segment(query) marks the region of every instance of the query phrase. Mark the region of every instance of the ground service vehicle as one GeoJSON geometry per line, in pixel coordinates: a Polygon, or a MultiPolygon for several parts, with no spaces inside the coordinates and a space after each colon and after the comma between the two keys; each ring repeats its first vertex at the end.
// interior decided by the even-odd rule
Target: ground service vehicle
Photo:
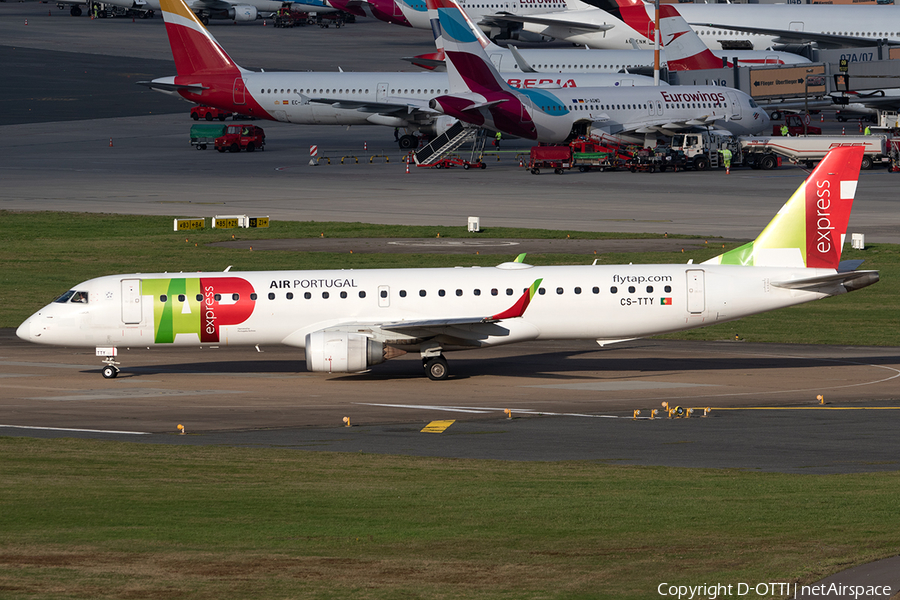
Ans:
{"type": "Polygon", "coordinates": [[[822,131],[819,127],[811,126],[809,115],[787,114],[783,124],[773,124],[772,136],[782,136],[781,128],[785,124],[788,128],[788,135],[794,136],[811,135],[821,135],[822,131]],[[806,125],[804,128],[804,121],[806,125]]]}
{"type": "Polygon", "coordinates": [[[743,157],[743,162],[752,168],[769,169],[777,167],[777,156],[785,157],[796,163],[804,163],[811,167],[813,163],[822,160],[829,151],[834,148],[860,146],[864,148],[861,169],[870,169],[875,164],[890,162],[890,152],[896,142],[885,135],[870,135],[868,136],[812,136],[790,137],[775,136],[769,137],[755,137],[747,136],[739,138],[743,157]]]}
{"type": "Polygon", "coordinates": [[[265,150],[265,135],[263,129],[254,125],[244,124],[240,125],[227,125],[225,133],[215,139],[215,149],[222,153],[227,150],[231,152],[240,152],[242,149],[252,153],[255,149],[265,150]]]}
{"type": "Polygon", "coordinates": [[[682,153],[684,158],[682,168],[701,171],[719,167],[722,163],[721,152],[726,149],[730,150],[732,154],[731,163],[734,166],[742,164],[741,146],[738,138],[725,131],[711,130],[713,131],[674,135],[670,145],[672,150],[682,153]]]}
{"type": "Polygon", "coordinates": [[[190,114],[192,119],[196,121],[204,118],[207,121],[211,121],[217,118],[221,121],[225,121],[227,117],[232,116],[232,112],[202,105],[198,105],[191,108],[190,114]]]}
{"type": "Polygon", "coordinates": [[[214,145],[217,138],[225,134],[226,126],[221,124],[197,124],[191,126],[190,135],[190,144],[199,150],[204,150],[209,146],[214,145]]]}
{"type": "Polygon", "coordinates": [[[861,112],[856,110],[842,109],[836,111],[835,116],[837,121],[841,122],[854,121],[865,121],[875,123],[878,119],[877,110],[870,113],[861,112]]]}
{"type": "Polygon", "coordinates": [[[594,169],[604,170],[616,167],[613,162],[615,155],[612,149],[584,138],[580,138],[567,145],[549,145],[532,147],[530,155],[529,167],[532,174],[540,174],[540,168],[553,169],[555,173],[561,174],[566,170],[577,167],[579,171],[584,172],[594,169]]]}

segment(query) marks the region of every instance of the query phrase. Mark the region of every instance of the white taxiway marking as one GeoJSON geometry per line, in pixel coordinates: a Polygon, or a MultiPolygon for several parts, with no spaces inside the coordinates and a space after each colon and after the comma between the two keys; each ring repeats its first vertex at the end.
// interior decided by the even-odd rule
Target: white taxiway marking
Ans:
{"type": "MultiPolygon", "coordinates": [[[[430,405],[388,404],[366,403],[356,403],[362,405],[398,408],[433,410],[480,414],[486,414],[494,412],[502,412],[507,409],[483,407],[462,407],[430,405]]],[[[561,413],[545,411],[536,411],[528,409],[516,409],[511,411],[517,415],[522,414],[552,416],[566,416],[596,418],[625,418],[620,416],[576,413],[561,413]]]]}
{"type": "Polygon", "coordinates": [[[75,432],[98,433],[137,435],[152,435],[148,432],[103,430],[85,429],[67,428],[41,427],[35,426],[0,425],[0,428],[9,428],[35,430],[62,431],[75,432]]]}

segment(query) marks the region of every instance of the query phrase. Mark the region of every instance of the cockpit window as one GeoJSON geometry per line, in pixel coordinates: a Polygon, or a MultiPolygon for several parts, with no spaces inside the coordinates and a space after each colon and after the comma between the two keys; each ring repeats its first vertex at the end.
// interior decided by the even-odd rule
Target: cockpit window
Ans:
{"type": "Polygon", "coordinates": [[[55,300],[53,301],[56,303],[65,303],[69,302],[74,303],[88,303],[88,292],[84,291],[69,290],[55,300]]]}
{"type": "Polygon", "coordinates": [[[759,107],[758,106],[752,98],[749,100],[750,107],[755,108],[759,107]]]}

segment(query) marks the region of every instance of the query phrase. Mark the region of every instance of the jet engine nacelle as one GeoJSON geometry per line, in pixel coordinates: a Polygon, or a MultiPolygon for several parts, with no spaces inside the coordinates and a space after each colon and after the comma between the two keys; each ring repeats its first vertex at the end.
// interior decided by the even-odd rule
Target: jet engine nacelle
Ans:
{"type": "Polygon", "coordinates": [[[438,116],[429,124],[420,126],[419,131],[424,134],[430,136],[437,136],[443,134],[459,121],[457,118],[449,116],[438,116]]]}
{"type": "Polygon", "coordinates": [[[365,335],[340,331],[331,331],[323,330],[307,334],[305,343],[306,365],[308,371],[331,372],[359,372],[367,370],[369,366],[383,362],[385,358],[385,347],[383,343],[373,341],[365,335]]]}
{"type": "Polygon", "coordinates": [[[235,5],[234,7],[228,10],[228,17],[233,20],[241,22],[254,21],[258,18],[258,12],[256,7],[247,5],[235,5]]]}

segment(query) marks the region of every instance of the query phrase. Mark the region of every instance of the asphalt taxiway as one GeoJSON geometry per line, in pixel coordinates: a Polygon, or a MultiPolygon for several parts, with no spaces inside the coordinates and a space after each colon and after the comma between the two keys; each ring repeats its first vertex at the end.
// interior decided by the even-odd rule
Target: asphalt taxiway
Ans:
{"type": "Polygon", "coordinates": [[[279,446],[313,450],[351,451],[512,460],[606,460],[631,464],[719,467],[810,473],[896,470],[900,465],[892,439],[900,418],[900,352],[894,349],[639,340],[603,349],[590,342],[532,343],[449,355],[451,378],[438,383],[425,378],[417,356],[387,362],[362,375],[307,373],[302,351],[285,347],[196,349],[131,349],[121,352],[122,371],[116,380],[104,380],[99,373],[100,363],[91,350],[44,347],[19,341],[6,329],[0,337],[0,394],[1,434],[99,437],[145,442],[279,446]],[[690,419],[668,419],[661,402],[696,410],[690,419]],[[455,422],[440,434],[421,433],[434,420],[455,422]],[[183,424],[190,435],[174,436],[177,424],[183,424]]]}
{"type": "MultiPolygon", "coordinates": [[[[819,472],[896,469],[892,429],[897,427],[899,349],[638,341],[604,350],[589,342],[531,344],[452,355],[450,381],[428,382],[414,356],[387,362],[366,374],[338,376],[304,372],[302,352],[290,348],[124,351],[122,376],[104,381],[92,351],[28,346],[7,329],[0,334],[0,426],[0,435],[135,436],[71,430],[143,432],[140,441],[282,445],[301,448],[545,460],[587,458],[635,463],[819,472]],[[754,411],[714,410],[706,419],[631,421],[634,408],[646,416],[663,401],[698,408],[798,407],[804,410],[754,411]],[[441,435],[419,432],[431,420],[455,420],[441,435]],[[189,428],[186,436],[171,435],[178,422],[189,428]],[[826,409],[814,408],[819,393],[827,397],[826,409]],[[353,427],[340,427],[346,415],[353,427]]],[[[407,169],[387,127],[298,126],[266,122],[267,152],[234,155],[194,151],[188,143],[188,104],[137,86],[134,82],[175,73],[161,20],[73,18],[51,6],[34,3],[0,3],[0,54],[9,84],[0,88],[0,133],[7,141],[0,169],[0,209],[82,211],[191,217],[224,214],[268,215],[275,219],[359,221],[396,224],[465,225],[468,216],[480,216],[483,227],[516,226],[583,230],[698,234],[722,241],[753,239],[805,177],[803,169],[663,174],[617,172],[532,176],[518,165],[530,144],[507,139],[482,171],[407,169]],[[309,166],[311,145],[319,146],[319,166],[309,166]]],[[[211,26],[212,33],[242,66],[272,70],[416,70],[398,59],[430,51],[430,34],[366,20],[343,28],[278,30],[259,23],[211,26]]],[[[900,213],[896,206],[896,175],[875,169],[862,174],[850,228],[873,242],[900,242],[900,213]]],[[[494,240],[483,250],[513,256],[523,251],[564,251],[592,256],[596,244],[557,242],[497,247],[494,240]]],[[[448,244],[417,246],[360,240],[378,251],[447,251],[448,244]]],[[[315,240],[269,242],[273,248],[307,249],[315,240]]],[[[604,246],[609,251],[651,248],[636,240],[604,246]]]]}

